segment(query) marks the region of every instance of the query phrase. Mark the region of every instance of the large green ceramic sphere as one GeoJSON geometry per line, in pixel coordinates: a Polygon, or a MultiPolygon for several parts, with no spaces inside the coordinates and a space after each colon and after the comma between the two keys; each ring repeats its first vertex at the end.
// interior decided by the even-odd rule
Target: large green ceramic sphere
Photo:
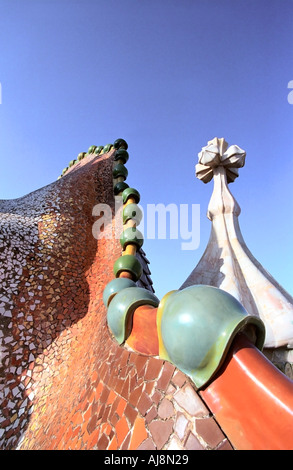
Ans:
{"type": "Polygon", "coordinates": [[[98,146],[94,151],[95,154],[98,155],[101,153],[104,147],[102,146],[98,146]]]}
{"type": "Polygon", "coordinates": [[[120,237],[120,242],[123,249],[124,250],[128,244],[135,244],[138,249],[142,247],[144,241],[143,234],[135,227],[127,227],[122,233],[120,237]]]}
{"type": "Polygon", "coordinates": [[[85,157],[86,153],[84,152],[82,152],[78,154],[77,159],[79,161],[80,161],[85,157]]]}
{"type": "Polygon", "coordinates": [[[124,148],[126,151],[128,147],[128,146],[127,142],[123,139],[119,138],[120,139],[116,139],[113,145],[115,149],[124,148]]]}
{"type": "Polygon", "coordinates": [[[132,275],[135,282],[141,277],[142,273],[142,267],[138,259],[133,255],[124,255],[119,258],[118,258],[114,264],[114,268],[113,269],[115,277],[117,277],[118,278],[120,274],[124,271],[128,272],[132,275]]]}
{"type": "Polygon", "coordinates": [[[127,179],[128,174],[128,170],[127,169],[124,165],[125,164],[117,163],[113,169],[112,173],[114,178],[122,177],[125,179],[123,180],[127,179]]]}
{"type": "Polygon", "coordinates": [[[107,318],[108,325],[119,344],[122,344],[130,334],[132,326],[132,317],[135,309],[142,305],[150,305],[156,307],[158,306],[159,302],[158,298],[151,292],[146,289],[137,287],[129,287],[131,288],[126,288],[118,292],[113,299],[108,307],[107,318]]]}
{"type": "Polygon", "coordinates": [[[119,182],[115,184],[114,188],[113,192],[114,190],[114,195],[118,195],[118,194],[123,192],[125,189],[129,188],[129,185],[127,183],[123,182],[119,182]]]}
{"type": "Polygon", "coordinates": [[[129,156],[128,152],[124,149],[120,149],[115,152],[114,159],[115,161],[120,160],[122,160],[124,164],[128,161],[129,157],[129,156]]]}
{"type": "Polygon", "coordinates": [[[252,326],[256,329],[257,347],[262,348],[265,334],[263,322],[258,318],[249,315],[237,299],[225,291],[214,287],[202,285],[195,285],[180,291],[176,291],[166,296],[166,300],[162,299],[162,306],[160,316],[160,327],[159,336],[161,340],[161,347],[160,356],[170,361],[192,378],[198,388],[204,385],[218,369],[234,337],[240,330],[244,331],[252,326]]]}
{"type": "Polygon", "coordinates": [[[129,198],[133,198],[136,202],[138,204],[140,200],[140,193],[134,188],[127,187],[123,192],[122,195],[123,204],[127,204],[126,203],[129,198]]]}
{"type": "Polygon", "coordinates": [[[134,203],[130,203],[125,206],[123,210],[123,224],[125,224],[128,220],[132,220],[136,222],[137,225],[141,222],[143,215],[142,211],[138,205],[134,203]]]}
{"type": "Polygon", "coordinates": [[[98,146],[93,145],[91,146],[90,146],[88,150],[88,154],[90,154],[94,153],[97,147],[98,146]]]}
{"type": "Polygon", "coordinates": [[[133,287],[137,287],[135,282],[127,278],[115,278],[107,284],[103,292],[103,300],[105,307],[108,307],[112,299],[117,293],[123,289],[133,287]]]}
{"type": "Polygon", "coordinates": [[[104,154],[108,153],[112,148],[113,146],[112,144],[108,144],[104,146],[103,150],[103,154],[104,154]]]}

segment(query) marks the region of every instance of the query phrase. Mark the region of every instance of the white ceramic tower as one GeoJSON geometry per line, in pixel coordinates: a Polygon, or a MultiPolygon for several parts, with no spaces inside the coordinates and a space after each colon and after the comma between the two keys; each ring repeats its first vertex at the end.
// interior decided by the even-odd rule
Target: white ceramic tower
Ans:
{"type": "Polygon", "coordinates": [[[238,168],[244,167],[246,152],[235,145],[229,146],[223,138],[214,138],[204,147],[198,155],[199,159],[196,168],[196,176],[205,183],[214,179],[214,188],[208,208],[207,215],[212,224],[210,238],[204,254],[195,268],[181,287],[181,289],[192,285],[203,284],[218,287],[228,292],[238,299],[250,314],[258,316],[262,319],[266,327],[266,333],[265,348],[280,349],[289,352],[293,347],[293,299],[262,266],[254,257],[247,247],[242,236],[238,220],[240,212],[240,207],[228,188],[228,184],[234,181],[238,174],[238,168]]]}

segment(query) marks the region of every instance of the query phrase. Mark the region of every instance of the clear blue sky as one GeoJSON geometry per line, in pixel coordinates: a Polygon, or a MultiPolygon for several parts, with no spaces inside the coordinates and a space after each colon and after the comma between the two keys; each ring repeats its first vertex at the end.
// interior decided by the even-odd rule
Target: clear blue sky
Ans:
{"type": "Polygon", "coordinates": [[[72,159],[91,145],[105,145],[122,136],[129,143],[128,184],[140,190],[142,204],[200,204],[200,245],[195,251],[181,251],[181,240],[146,240],[144,246],[149,260],[156,292],[160,298],[169,290],[178,288],[198,262],[206,246],[210,231],[210,221],[205,217],[213,183],[205,185],[194,177],[198,151],[213,137],[224,137],[229,143],[238,145],[247,152],[246,164],[231,189],[241,207],[240,225],[245,240],[254,257],[293,295],[292,257],[293,145],[293,105],[288,102],[288,84],[293,78],[293,0],[4,0],[0,0],[0,79],[2,90],[2,103],[0,107],[0,199],[17,198],[53,182],[72,159]]]}

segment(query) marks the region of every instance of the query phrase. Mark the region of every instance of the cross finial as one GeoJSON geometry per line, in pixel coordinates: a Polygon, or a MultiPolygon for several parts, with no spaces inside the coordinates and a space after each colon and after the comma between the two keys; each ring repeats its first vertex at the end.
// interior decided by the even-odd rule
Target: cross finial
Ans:
{"type": "Polygon", "coordinates": [[[207,146],[203,147],[201,151],[198,155],[198,163],[196,166],[196,177],[205,183],[208,183],[213,177],[213,169],[222,165],[225,169],[228,183],[233,182],[238,176],[238,169],[244,166],[245,162],[246,152],[236,145],[231,145],[228,149],[228,144],[224,138],[218,138],[208,141],[207,146]]]}

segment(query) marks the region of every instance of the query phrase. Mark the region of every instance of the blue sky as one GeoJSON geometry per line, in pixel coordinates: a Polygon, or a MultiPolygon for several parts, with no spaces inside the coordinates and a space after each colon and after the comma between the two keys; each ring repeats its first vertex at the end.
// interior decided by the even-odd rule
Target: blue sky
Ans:
{"type": "Polygon", "coordinates": [[[168,291],[179,287],[199,261],[209,238],[210,222],[205,215],[213,187],[212,183],[205,185],[194,177],[198,151],[213,137],[224,137],[229,143],[238,145],[247,152],[246,165],[239,171],[240,177],[229,187],[241,207],[240,226],[246,243],[256,259],[293,295],[292,257],[293,145],[293,105],[288,102],[288,84],[293,78],[293,0],[287,0],[57,0],[0,0],[0,77],[2,101],[0,108],[0,199],[17,198],[53,182],[73,158],[93,145],[105,145],[122,136],[129,143],[128,184],[141,192],[141,204],[200,204],[200,246],[194,251],[181,251],[182,240],[145,240],[144,248],[149,259],[156,293],[160,298],[168,291]]]}

